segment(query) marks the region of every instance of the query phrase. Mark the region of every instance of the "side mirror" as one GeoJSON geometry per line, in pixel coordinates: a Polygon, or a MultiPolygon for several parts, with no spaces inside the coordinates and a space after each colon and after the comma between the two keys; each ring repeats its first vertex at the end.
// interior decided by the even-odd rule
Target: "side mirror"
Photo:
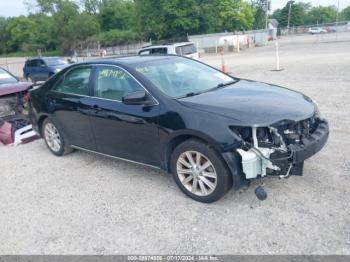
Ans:
{"type": "Polygon", "coordinates": [[[136,105],[145,104],[147,101],[147,93],[144,91],[138,91],[128,94],[122,98],[122,102],[128,105],[136,105]]]}

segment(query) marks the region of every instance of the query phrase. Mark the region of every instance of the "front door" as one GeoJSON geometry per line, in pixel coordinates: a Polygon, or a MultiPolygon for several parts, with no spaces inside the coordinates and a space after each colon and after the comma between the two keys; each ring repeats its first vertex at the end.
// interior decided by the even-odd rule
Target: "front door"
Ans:
{"type": "Polygon", "coordinates": [[[94,85],[94,91],[95,103],[91,105],[94,109],[91,115],[91,122],[96,141],[98,151],[102,153],[134,161],[157,166],[160,164],[160,152],[159,147],[158,124],[159,106],[154,99],[154,105],[147,106],[143,105],[127,105],[122,102],[122,98],[127,94],[144,89],[130,74],[120,67],[114,66],[97,66],[95,70],[94,85]]]}

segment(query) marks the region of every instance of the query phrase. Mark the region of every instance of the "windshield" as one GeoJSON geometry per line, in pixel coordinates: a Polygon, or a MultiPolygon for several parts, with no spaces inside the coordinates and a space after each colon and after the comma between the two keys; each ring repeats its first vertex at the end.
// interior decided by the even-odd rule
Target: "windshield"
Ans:
{"type": "Polygon", "coordinates": [[[170,59],[153,61],[137,65],[135,69],[143,75],[154,84],[157,88],[170,97],[177,98],[203,93],[233,82],[235,79],[221,72],[203,64],[192,60],[178,57],[170,59]]]}
{"type": "Polygon", "coordinates": [[[0,68],[0,85],[3,84],[17,83],[18,81],[17,79],[6,71],[4,69],[0,68]]]}
{"type": "Polygon", "coordinates": [[[47,65],[48,66],[63,65],[68,64],[68,62],[63,59],[59,58],[47,58],[46,57],[45,62],[47,65]]]}

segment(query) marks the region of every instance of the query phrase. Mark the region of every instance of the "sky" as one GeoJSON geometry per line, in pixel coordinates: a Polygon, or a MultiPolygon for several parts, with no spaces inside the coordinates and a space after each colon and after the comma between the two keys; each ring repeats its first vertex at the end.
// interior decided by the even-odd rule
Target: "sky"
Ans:
{"type": "MultiPolygon", "coordinates": [[[[0,0],[0,16],[4,16],[6,17],[23,15],[27,14],[27,9],[25,5],[24,4],[24,0],[0,0]]],[[[310,2],[315,6],[322,5],[326,6],[331,5],[337,5],[338,0],[304,0],[304,2],[310,2]]],[[[276,10],[275,9],[284,7],[288,1],[289,0],[271,0],[272,2],[272,10],[276,10]]],[[[339,0],[340,2],[340,9],[350,6],[350,0],[339,0]]]]}

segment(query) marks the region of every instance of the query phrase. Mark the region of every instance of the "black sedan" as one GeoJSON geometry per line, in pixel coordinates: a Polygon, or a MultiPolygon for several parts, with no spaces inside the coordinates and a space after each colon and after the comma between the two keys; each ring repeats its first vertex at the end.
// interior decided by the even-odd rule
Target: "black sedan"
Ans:
{"type": "Polygon", "coordinates": [[[268,176],[286,177],[302,174],[304,160],[316,153],[325,145],[329,134],[327,122],[321,118],[315,103],[303,94],[284,88],[258,82],[234,78],[198,61],[176,56],[136,56],[113,59],[98,60],[74,65],[66,68],[54,76],[38,89],[31,91],[32,119],[34,126],[44,139],[50,151],[57,156],[61,156],[75,149],[79,149],[162,169],[171,173],[180,189],[193,199],[203,202],[213,202],[223,196],[231,187],[238,189],[253,179],[268,176]]]}

